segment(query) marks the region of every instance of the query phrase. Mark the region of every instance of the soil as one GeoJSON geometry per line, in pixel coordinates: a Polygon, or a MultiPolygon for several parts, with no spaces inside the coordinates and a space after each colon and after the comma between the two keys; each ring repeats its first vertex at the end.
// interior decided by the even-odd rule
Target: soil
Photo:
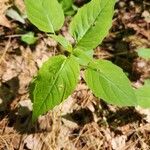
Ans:
{"type": "MultiPolygon", "coordinates": [[[[29,85],[32,79],[36,74],[38,70],[46,60],[50,57],[61,53],[60,48],[57,43],[36,28],[27,21],[24,23],[12,19],[6,15],[6,10],[13,8],[23,14],[25,13],[25,8],[23,0],[1,0],[0,5],[0,150],[150,150],[150,109],[143,109],[139,107],[126,107],[122,108],[115,106],[106,104],[103,100],[96,98],[88,88],[83,80],[79,82],[77,87],[73,94],[59,106],[40,117],[36,123],[31,124],[32,104],[29,95],[29,85]],[[23,42],[21,40],[20,36],[28,31],[34,32],[38,39],[34,45],[30,46],[23,42]]],[[[122,68],[128,75],[134,88],[139,88],[144,82],[144,80],[150,78],[150,62],[138,57],[136,50],[141,47],[150,48],[150,0],[117,0],[113,22],[113,25],[108,36],[104,40],[102,44],[95,49],[94,57],[98,59],[108,59],[122,68]]],[[[71,40],[68,34],[68,23],[71,18],[67,18],[64,26],[61,31],[61,33],[71,40]]],[[[80,7],[89,1],[85,0],[78,0],[74,3],[80,7]]]]}

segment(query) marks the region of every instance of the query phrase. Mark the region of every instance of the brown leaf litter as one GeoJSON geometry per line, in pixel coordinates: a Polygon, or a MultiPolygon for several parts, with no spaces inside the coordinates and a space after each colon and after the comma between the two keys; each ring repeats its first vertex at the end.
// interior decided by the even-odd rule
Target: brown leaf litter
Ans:
{"type": "MultiPolygon", "coordinates": [[[[18,35],[18,31],[5,28],[7,27],[12,28],[9,20],[8,24],[3,20],[1,25],[6,25],[0,27],[1,34],[0,41],[0,124],[0,149],[5,150],[142,150],[150,150],[150,113],[149,109],[145,110],[141,108],[119,108],[108,104],[95,98],[92,93],[85,84],[83,78],[83,72],[81,72],[81,81],[72,95],[64,102],[53,110],[42,116],[38,120],[33,126],[31,123],[31,113],[32,105],[29,97],[28,88],[30,82],[44,62],[50,57],[61,53],[56,42],[49,38],[45,37],[40,33],[36,33],[39,38],[36,44],[32,46],[28,46],[22,43],[17,35],[18,35]]],[[[134,87],[138,87],[142,85],[143,81],[150,76],[149,62],[137,57],[135,54],[135,50],[141,47],[150,47],[149,28],[149,9],[150,5],[149,1],[143,0],[136,1],[126,0],[120,0],[117,4],[113,26],[111,32],[101,45],[95,51],[94,57],[99,58],[111,59],[114,63],[118,64],[122,67],[126,66],[126,71],[130,74],[134,87]]],[[[0,16],[5,18],[5,11],[10,5],[7,0],[0,1],[0,16]]],[[[24,5],[21,1],[15,0],[15,5],[24,12],[24,5]]],[[[62,32],[71,42],[74,42],[67,33],[67,26],[64,26],[62,32]]],[[[79,5],[83,4],[83,1],[77,1],[79,5]]],[[[21,26],[15,23],[18,28],[21,26]]]]}

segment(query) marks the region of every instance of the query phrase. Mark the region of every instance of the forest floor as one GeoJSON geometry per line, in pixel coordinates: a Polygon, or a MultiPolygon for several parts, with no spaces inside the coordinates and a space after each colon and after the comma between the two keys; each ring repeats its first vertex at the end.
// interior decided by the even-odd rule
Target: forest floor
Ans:
{"type": "MultiPolygon", "coordinates": [[[[28,88],[31,81],[43,63],[50,57],[60,53],[57,43],[42,33],[33,26],[27,22],[19,21],[6,16],[6,10],[11,8],[15,10],[18,9],[22,13],[26,12],[23,0],[15,0],[11,1],[7,0],[1,0],[0,3],[0,150],[150,150],[150,109],[143,109],[139,107],[127,107],[121,108],[107,104],[101,100],[97,99],[88,88],[83,81],[78,83],[78,85],[74,93],[62,104],[46,114],[46,115],[39,117],[38,121],[33,126],[31,123],[31,116],[32,106],[30,101],[28,88]],[[37,42],[33,45],[29,46],[21,40],[20,36],[28,31],[33,31],[38,38],[37,42]]],[[[150,78],[150,61],[147,61],[138,57],[136,52],[140,47],[150,48],[150,0],[118,0],[116,5],[112,28],[109,34],[105,39],[102,44],[95,49],[94,57],[97,58],[106,59],[110,60],[122,68],[128,75],[132,83],[133,87],[138,88],[144,83],[144,80],[150,78]]],[[[67,30],[68,30],[67,25],[67,20],[61,32],[64,36],[69,37],[67,30]]]]}

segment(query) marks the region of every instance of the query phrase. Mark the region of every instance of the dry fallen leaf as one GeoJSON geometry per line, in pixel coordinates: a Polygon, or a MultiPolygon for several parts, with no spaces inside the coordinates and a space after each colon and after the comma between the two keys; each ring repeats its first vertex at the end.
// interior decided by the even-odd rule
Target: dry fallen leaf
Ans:
{"type": "Polygon", "coordinates": [[[8,19],[4,16],[6,15],[0,14],[0,25],[4,26],[8,28],[11,28],[10,20],[9,22],[8,19]]]}
{"type": "Polygon", "coordinates": [[[9,22],[8,20],[5,16],[5,14],[6,10],[10,7],[9,0],[4,0],[0,1],[0,25],[10,28],[11,28],[10,20],[9,22]]]}
{"type": "Polygon", "coordinates": [[[149,12],[145,10],[142,14],[142,15],[147,23],[150,23],[150,13],[149,12]]]}
{"type": "Polygon", "coordinates": [[[125,147],[127,137],[125,135],[121,135],[123,136],[120,136],[113,138],[111,143],[114,150],[119,150],[124,148],[122,147],[125,147]]]}
{"type": "Polygon", "coordinates": [[[150,123],[150,109],[144,109],[138,106],[136,109],[138,110],[138,112],[145,115],[144,119],[149,123],[150,123]]]}
{"type": "Polygon", "coordinates": [[[16,7],[17,7],[22,14],[25,14],[25,5],[23,0],[14,0],[14,3],[16,7]]]}

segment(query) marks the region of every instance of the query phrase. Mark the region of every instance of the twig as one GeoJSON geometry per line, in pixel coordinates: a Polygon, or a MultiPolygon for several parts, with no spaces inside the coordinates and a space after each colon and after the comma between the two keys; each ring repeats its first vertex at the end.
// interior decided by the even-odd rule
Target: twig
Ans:
{"type": "Polygon", "coordinates": [[[9,38],[9,39],[6,46],[5,47],[4,51],[1,57],[0,58],[0,65],[4,59],[8,49],[10,45],[11,38],[9,38]]]}
{"type": "Polygon", "coordinates": [[[6,140],[2,138],[4,137],[0,136],[0,138],[4,143],[7,149],[9,150],[9,146],[6,140]]]}
{"type": "Polygon", "coordinates": [[[7,38],[13,38],[20,37],[25,34],[15,34],[13,35],[8,35],[4,37],[7,38]]]}

